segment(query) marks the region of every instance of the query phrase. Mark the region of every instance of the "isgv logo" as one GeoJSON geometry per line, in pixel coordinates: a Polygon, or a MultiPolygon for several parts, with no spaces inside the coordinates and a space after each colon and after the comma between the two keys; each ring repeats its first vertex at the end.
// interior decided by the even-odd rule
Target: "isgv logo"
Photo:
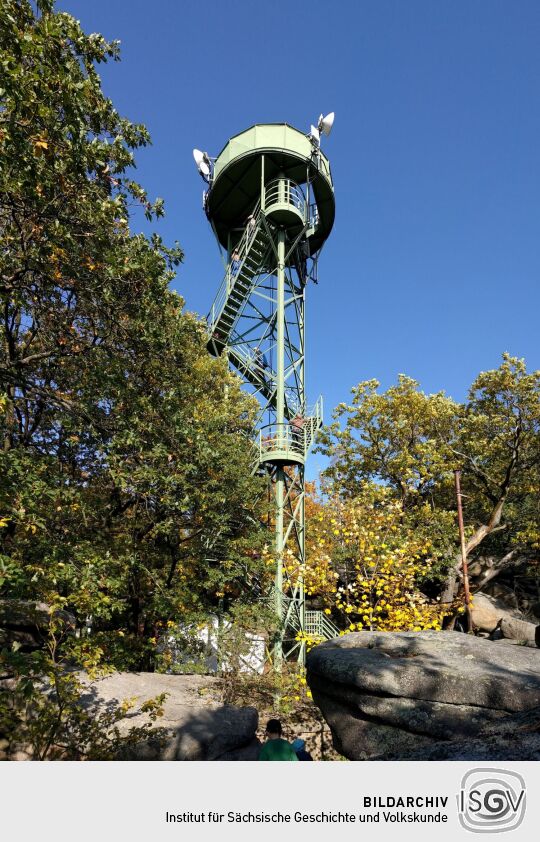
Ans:
{"type": "Polygon", "coordinates": [[[479,768],[468,771],[463,777],[458,798],[458,810],[460,823],[468,831],[480,833],[493,833],[513,830],[519,826],[523,820],[526,807],[526,787],[524,779],[517,772],[493,768],[479,768]]]}

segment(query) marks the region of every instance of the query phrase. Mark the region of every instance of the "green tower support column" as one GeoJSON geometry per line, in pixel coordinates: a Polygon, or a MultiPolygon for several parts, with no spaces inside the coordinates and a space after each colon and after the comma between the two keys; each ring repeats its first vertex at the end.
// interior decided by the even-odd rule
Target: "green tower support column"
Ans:
{"type": "MultiPolygon", "coordinates": [[[[285,426],[285,392],[285,273],[285,233],[284,229],[279,229],[277,239],[277,293],[276,326],[277,341],[276,348],[276,372],[277,376],[276,389],[276,420],[278,436],[284,434],[285,426]]],[[[278,631],[274,648],[274,669],[279,670],[281,666],[283,643],[283,565],[284,539],[284,514],[283,509],[285,493],[285,474],[283,466],[279,465],[276,471],[275,486],[275,499],[276,503],[275,520],[275,550],[276,560],[275,583],[275,600],[277,627],[278,631]]],[[[281,178],[279,192],[284,191],[281,178]]]]}
{"type": "Polygon", "coordinates": [[[280,671],[282,662],[283,652],[284,622],[283,613],[283,528],[284,522],[283,509],[285,478],[283,467],[277,467],[275,482],[275,550],[276,560],[274,588],[275,592],[276,625],[277,629],[273,650],[273,661],[275,670],[280,671]]]}

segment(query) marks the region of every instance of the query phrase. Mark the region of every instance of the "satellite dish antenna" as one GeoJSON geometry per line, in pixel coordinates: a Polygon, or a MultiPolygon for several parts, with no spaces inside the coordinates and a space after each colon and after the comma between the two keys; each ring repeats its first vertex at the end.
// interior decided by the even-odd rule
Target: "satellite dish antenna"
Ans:
{"type": "Polygon", "coordinates": [[[210,175],[210,168],[206,162],[204,161],[203,161],[199,164],[198,169],[201,175],[208,181],[209,181],[210,175]]]}
{"type": "Polygon", "coordinates": [[[310,130],[309,137],[312,145],[318,148],[320,145],[320,134],[318,129],[313,125],[311,125],[310,130]]]}
{"type": "Polygon", "coordinates": [[[318,123],[318,130],[326,136],[330,134],[334,121],[335,117],[335,113],[330,111],[326,116],[320,115],[318,123]]]}
{"type": "Polygon", "coordinates": [[[207,153],[197,149],[193,149],[193,156],[198,170],[201,175],[206,181],[210,181],[210,161],[209,157],[207,153]]]}

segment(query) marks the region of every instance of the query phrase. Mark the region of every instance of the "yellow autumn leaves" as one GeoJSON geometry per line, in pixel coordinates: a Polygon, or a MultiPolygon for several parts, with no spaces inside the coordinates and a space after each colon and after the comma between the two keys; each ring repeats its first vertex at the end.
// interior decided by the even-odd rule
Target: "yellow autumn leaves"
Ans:
{"type": "Polygon", "coordinates": [[[382,630],[409,630],[440,629],[445,612],[440,605],[430,603],[420,589],[418,581],[429,574],[434,561],[432,544],[422,535],[417,535],[412,528],[405,525],[401,503],[384,488],[366,484],[354,500],[305,501],[310,514],[307,523],[306,562],[301,568],[292,554],[285,554],[284,567],[289,580],[293,585],[299,574],[303,574],[307,599],[334,619],[343,631],[382,630]]]}

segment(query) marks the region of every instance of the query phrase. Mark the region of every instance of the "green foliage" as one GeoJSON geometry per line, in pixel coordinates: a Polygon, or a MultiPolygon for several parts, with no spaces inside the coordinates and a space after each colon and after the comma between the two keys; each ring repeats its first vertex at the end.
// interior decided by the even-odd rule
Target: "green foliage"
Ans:
{"type": "Polygon", "coordinates": [[[263,568],[257,548],[262,539],[259,517],[260,481],[250,475],[250,437],[254,407],[222,360],[213,360],[206,351],[204,325],[183,309],[183,300],[168,287],[183,254],[179,247],[167,248],[158,236],[132,235],[128,222],[133,207],[140,207],[150,219],[163,215],[163,201],[150,202],[143,188],[128,176],[137,149],[150,143],[146,129],[121,117],[102,91],[95,65],[118,56],[118,44],[86,34],[69,14],[54,12],[53,4],[8,0],[0,6],[0,63],[2,67],[0,118],[0,229],[3,336],[0,357],[0,594],[39,600],[73,612],[83,633],[70,652],[81,664],[96,658],[120,668],[154,668],[156,640],[168,620],[190,622],[220,605],[223,611],[247,597],[246,583],[263,568]]]}
{"type": "Polygon", "coordinates": [[[134,706],[134,700],[127,699],[116,705],[107,705],[105,709],[92,710],[91,705],[83,703],[82,697],[88,692],[77,674],[64,662],[57,661],[59,636],[52,626],[44,649],[26,654],[15,645],[12,652],[2,652],[0,659],[3,676],[9,675],[0,689],[0,740],[3,744],[5,760],[22,753],[31,760],[114,760],[121,751],[151,737],[157,740],[163,739],[163,730],[154,728],[155,721],[162,716],[166,693],[145,701],[139,710],[148,716],[143,725],[121,730],[118,724],[127,717],[134,706]]]}
{"type": "Polygon", "coordinates": [[[207,646],[198,633],[200,627],[196,624],[181,627],[170,621],[167,629],[157,643],[156,671],[174,674],[206,674],[208,670],[206,661],[207,657],[207,646]]]}
{"type": "MultiPolygon", "coordinates": [[[[84,679],[99,677],[113,671],[111,664],[101,665],[103,652],[97,644],[79,646],[72,634],[72,616],[50,605],[47,612],[41,604],[15,603],[11,620],[17,617],[31,628],[34,619],[36,631],[40,627],[43,644],[39,649],[28,648],[25,634],[0,652],[0,750],[2,759],[18,759],[22,756],[34,760],[104,760],[115,759],[123,751],[150,737],[158,741],[164,740],[164,731],[154,728],[157,719],[162,716],[166,693],[139,704],[139,712],[147,716],[142,725],[126,728],[120,726],[135,706],[135,699],[126,699],[117,704],[96,705],[93,691],[84,679]],[[85,667],[86,677],[74,669],[75,664],[85,667]]],[[[4,620],[9,624],[10,604],[4,601],[4,620]]]]}
{"type": "Polygon", "coordinates": [[[406,504],[414,500],[428,497],[434,480],[439,481],[451,472],[452,456],[450,445],[456,425],[459,409],[457,404],[442,393],[426,395],[418,389],[418,383],[401,374],[397,384],[381,395],[378,391],[380,384],[375,380],[365,381],[352,389],[353,400],[350,404],[340,404],[334,412],[335,422],[322,433],[322,450],[332,457],[332,464],[325,473],[342,495],[355,495],[362,482],[373,480],[389,484],[406,504]],[[341,430],[339,420],[346,418],[345,427],[341,430]]]}
{"type": "Polygon", "coordinates": [[[386,485],[403,507],[402,527],[430,540],[437,563],[429,574],[434,581],[440,580],[449,566],[454,567],[459,544],[455,516],[454,470],[461,469],[467,527],[467,552],[471,553],[478,547],[499,555],[515,547],[523,552],[535,554],[538,548],[539,520],[538,498],[540,470],[540,372],[528,373],[524,361],[505,354],[498,369],[481,373],[472,384],[467,402],[459,404],[443,394],[427,395],[420,391],[416,382],[402,375],[397,385],[380,394],[378,381],[367,381],[354,388],[352,403],[337,406],[334,423],[323,432],[320,448],[332,461],[325,474],[327,490],[345,500],[357,497],[366,481],[386,485]]]}
{"type": "MultiPolygon", "coordinates": [[[[379,630],[386,631],[440,629],[445,614],[440,605],[430,605],[418,588],[431,574],[435,562],[432,539],[416,526],[412,528],[404,517],[403,502],[396,499],[390,488],[365,482],[356,497],[341,499],[336,495],[333,499],[318,502],[310,537],[308,558],[304,574],[306,591],[343,631],[379,630]]],[[[429,512],[423,514],[428,523],[429,512]]]]}
{"type": "Polygon", "coordinates": [[[285,663],[280,673],[271,669],[262,675],[229,671],[222,676],[221,686],[222,698],[225,704],[248,705],[255,704],[258,709],[272,711],[277,716],[286,716],[305,708],[311,709],[311,693],[307,685],[304,668],[297,664],[291,663],[285,663]]]}
{"type": "MultiPolygon", "coordinates": [[[[502,363],[498,369],[480,373],[472,385],[463,411],[454,453],[467,477],[465,491],[470,497],[468,504],[478,519],[486,520],[486,511],[492,514],[502,502],[505,508],[505,523],[494,524],[504,533],[503,540],[510,545],[520,545],[520,531],[528,531],[533,544],[538,541],[540,523],[538,503],[540,486],[540,371],[527,373],[525,362],[504,353],[502,363]]],[[[527,540],[520,547],[527,548],[527,540]]]]}

